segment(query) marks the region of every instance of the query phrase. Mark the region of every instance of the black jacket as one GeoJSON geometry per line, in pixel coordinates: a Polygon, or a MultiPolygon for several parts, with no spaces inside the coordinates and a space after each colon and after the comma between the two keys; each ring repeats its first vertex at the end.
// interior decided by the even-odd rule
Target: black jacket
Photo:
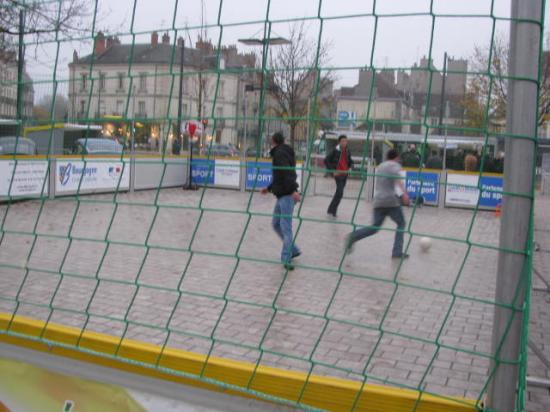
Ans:
{"type": "Polygon", "coordinates": [[[266,188],[278,198],[294,193],[298,189],[297,176],[295,169],[296,165],[294,150],[289,146],[284,143],[273,148],[270,152],[272,158],[273,172],[273,176],[271,184],[266,188]]]}
{"type": "MultiPolygon", "coordinates": [[[[328,154],[324,160],[325,165],[327,169],[331,171],[335,171],[339,162],[341,154],[342,153],[339,147],[340,146],[336,146],[331,153],[328,154]]],[[[351,152],[347,147],[346,151],[348,159],[346,160],[350,171],[353,167],[353,162],[351,152]]]]}

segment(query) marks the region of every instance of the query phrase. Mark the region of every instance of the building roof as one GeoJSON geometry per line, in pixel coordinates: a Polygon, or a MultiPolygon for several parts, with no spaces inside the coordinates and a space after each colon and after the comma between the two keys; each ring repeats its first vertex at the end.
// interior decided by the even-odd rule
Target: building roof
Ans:
{"type": "MultiPolygon", "coordinates": [[[[79,64],[88,65],[92,63],[93,58],[93,65],[114,64],[129,64],[131,56],[132,64],[170,64],[179,65],[181,57],[181,47],[170,44],[158,43],[160,44],[135,44],[134,46],[127,44],[115,44],[109,47],[102,53],[96,56],[90,54],[75,60],[70,64],[79,64]]],[[[218,55],[216,50],[212,50],[206,51],[194,48],[189,48],[185,47],[184,56],[184,65],[195,67],[199,67],[216,68],[218,55]]],[[[247,64],[242,59],[234,58],[226,59],[226,67],[242,67],[247,64]]],[[[222,49],[222,57],[224,54],[224,49],[222,49]]]]}

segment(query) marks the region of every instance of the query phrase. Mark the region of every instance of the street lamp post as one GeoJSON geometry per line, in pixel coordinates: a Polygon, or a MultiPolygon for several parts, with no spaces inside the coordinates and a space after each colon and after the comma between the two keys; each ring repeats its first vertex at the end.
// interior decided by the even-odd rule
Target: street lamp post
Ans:
{"type": "MultiPolygon", "coordinates": [[[[239,39],[238,42],[250,46],[263,46],[262,57],[265,57],[266,49],[271,45],[286,45],[291,43],[288,39],[281,37],[273,37],[269,38],[251,38],[239,39]]],[[[245,94],[244,98],[245,104],[245,109],[246,111],[247,99],[247,92],[252,91],[259,90],[261,91],[260,100],[261,101],[265,90],[264,85],[264,80],[263,67],[260,78],[260,86],[253,85],[255,84],[245,86],[245,94]]],[[[244,146],[243,150],[246,150],[247,142],[247,120],[245,114],[245,121],[244,146]]],[[[258,134],[262,133],[261,132],[261,127],[262,117],[261,112],[258,117],[258,134]]]]}
{"type": "MultiPolygon", "coordinates": [[[[442,79],[441,93],[440,102],[439,125],[439,134],[441,135],[443,120],[443,114],[445,110],[444,98],[445,96],[445,88],[447,73],[446,75],[447,69],[447,54],[445,51],[444,56],[443,70],[442,79]]],[[[443,170],[447,169],[446,168],[447,146],[447,127],[445,127],[445,133],[443,153],[443,170]]],[[[448,113],[444,113],[446,114],[446,118],[448,117],[448,113]]]]}

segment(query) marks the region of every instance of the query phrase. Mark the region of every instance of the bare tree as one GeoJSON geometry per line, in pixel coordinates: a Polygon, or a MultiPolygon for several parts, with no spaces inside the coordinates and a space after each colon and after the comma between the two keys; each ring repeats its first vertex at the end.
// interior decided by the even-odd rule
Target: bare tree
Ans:
{"type": "Polygon", "coordinates": [[[42,120],[49,120],[51,116],[52,104],[53,106],[53,119],[57,121],[61,121],[65,120],[68,112],[68,99],[64,96],[60,94],[56,94],[55,102],[52,95],[46,95],[41,98],[37,104],[33,107],[33,112],[35,119],[42,120]]]}
{"type": "Polygon", "coordinates": [[[42,37],[52,36],[56,33],[72,34],[81,33],[87,25],[89,16],[91,15],[90,6],[92,2],[85,0],[59,0],[54,2],[50,1],[35,1],[0,0],[0,34],[7,36],[20,34],[19,19],[20,11],[23,10],[25,18],[24,23],[24,35],[33,35],[35,40],[42,37]]]}
{"type": "MultiPolygon", "coordinates": [[[[486,123],[488,113],[489,119],[502,120],[506,118],[506,113],[508,82],[509,45],[502,35],[496,35],[490,48],[476,46],[470,61],[470,66],[475,73],[469,79],[464,103],[466,127],[483,128],[486,123]]],[[[542,66],[539,100],[539,125],[544,121],[544,116],[550,112],[550,53],[545,51],[542,66]]]]}
{"type": "Polygon", "coordinates": [[[290,133],[290,144],[294,146],[297,127],[307,114],[310,98],[317,91],[319,96],[332,87],[333,80],[331,72],[326,71],[320,72],[319,87],[316,91],[318,68],[328,60],[328,44],[320,44],[319,54],[317,62],[317,43],[307,38],[304,22],[294,23],[290,28],[289,38],[290,42],[277,48],[274,54],[270,56],[270,83],[270,93],[275,102],[275,113],[289,125],[290,133]]]}

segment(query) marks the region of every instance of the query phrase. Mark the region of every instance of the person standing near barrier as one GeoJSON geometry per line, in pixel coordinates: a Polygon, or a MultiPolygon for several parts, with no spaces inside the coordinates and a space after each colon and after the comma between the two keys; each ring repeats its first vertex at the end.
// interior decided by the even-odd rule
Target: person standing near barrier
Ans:
{"type": "Polygon", "coordinates": [[[386,161],[379,165],[376,172],[376,178],[374,198],[373,204],[374,208],[374,213],[372,226],[359,229],[352,232],[346,237],[345,248],[346,253],[350,253],[354,243],[366,237],[371,236],[377,233],[388,215],[397,225],[392,252],[392,258],[409,258],[408,254],[403,253],[404,233],[406,223],[402,209],[401,204],[409,205],[409,198],[401,174],[401,165],[399,162],[399,153],[394,149],[390,149],[386,156],[386,161]],[[401,197],[397,196],[396,189],[400,189],[401,197]]]}
{"type": "Polygon", "coordinates": [[[261,190],[261,194],[273,193],[277,199],[273,213],[272,226],[276,234],[280,237],[283,242],[281,254],[281,260],[286,270],[293,270],[292,259],[300,255],[301,251],[293,242],[292,221],[294,208],[295,204],[301,200],[301,196],[298,190],[297,176],[295,168],[296,164],[294,150],[288,145],[284,143],[284,137],[282,133],[278,132],[272,136],[272,148],[269,155],[272,157],[273,175],[271,184],[267,187],[261,190]]]}
{"type": "Polygon", "coordinates": [[[464,170],[466,171],[473,172],[477,171],[478,161],[476,155],[470,152],[465,156],[464,161],[464,170]]]}
{"type": "Polygon", "coordinates": [[[337,216],[337,210],[343,195],[348,175],[348,171],[352,169],[353,163],[351,153],[348,147],[348,140],[346,135],[340,135],[338,139],[338,144],[330,154],[326,157],[324,162],[327,169],[333,173],[336,184],[336,190],[326,213],[335,217],[337,216]]]}

